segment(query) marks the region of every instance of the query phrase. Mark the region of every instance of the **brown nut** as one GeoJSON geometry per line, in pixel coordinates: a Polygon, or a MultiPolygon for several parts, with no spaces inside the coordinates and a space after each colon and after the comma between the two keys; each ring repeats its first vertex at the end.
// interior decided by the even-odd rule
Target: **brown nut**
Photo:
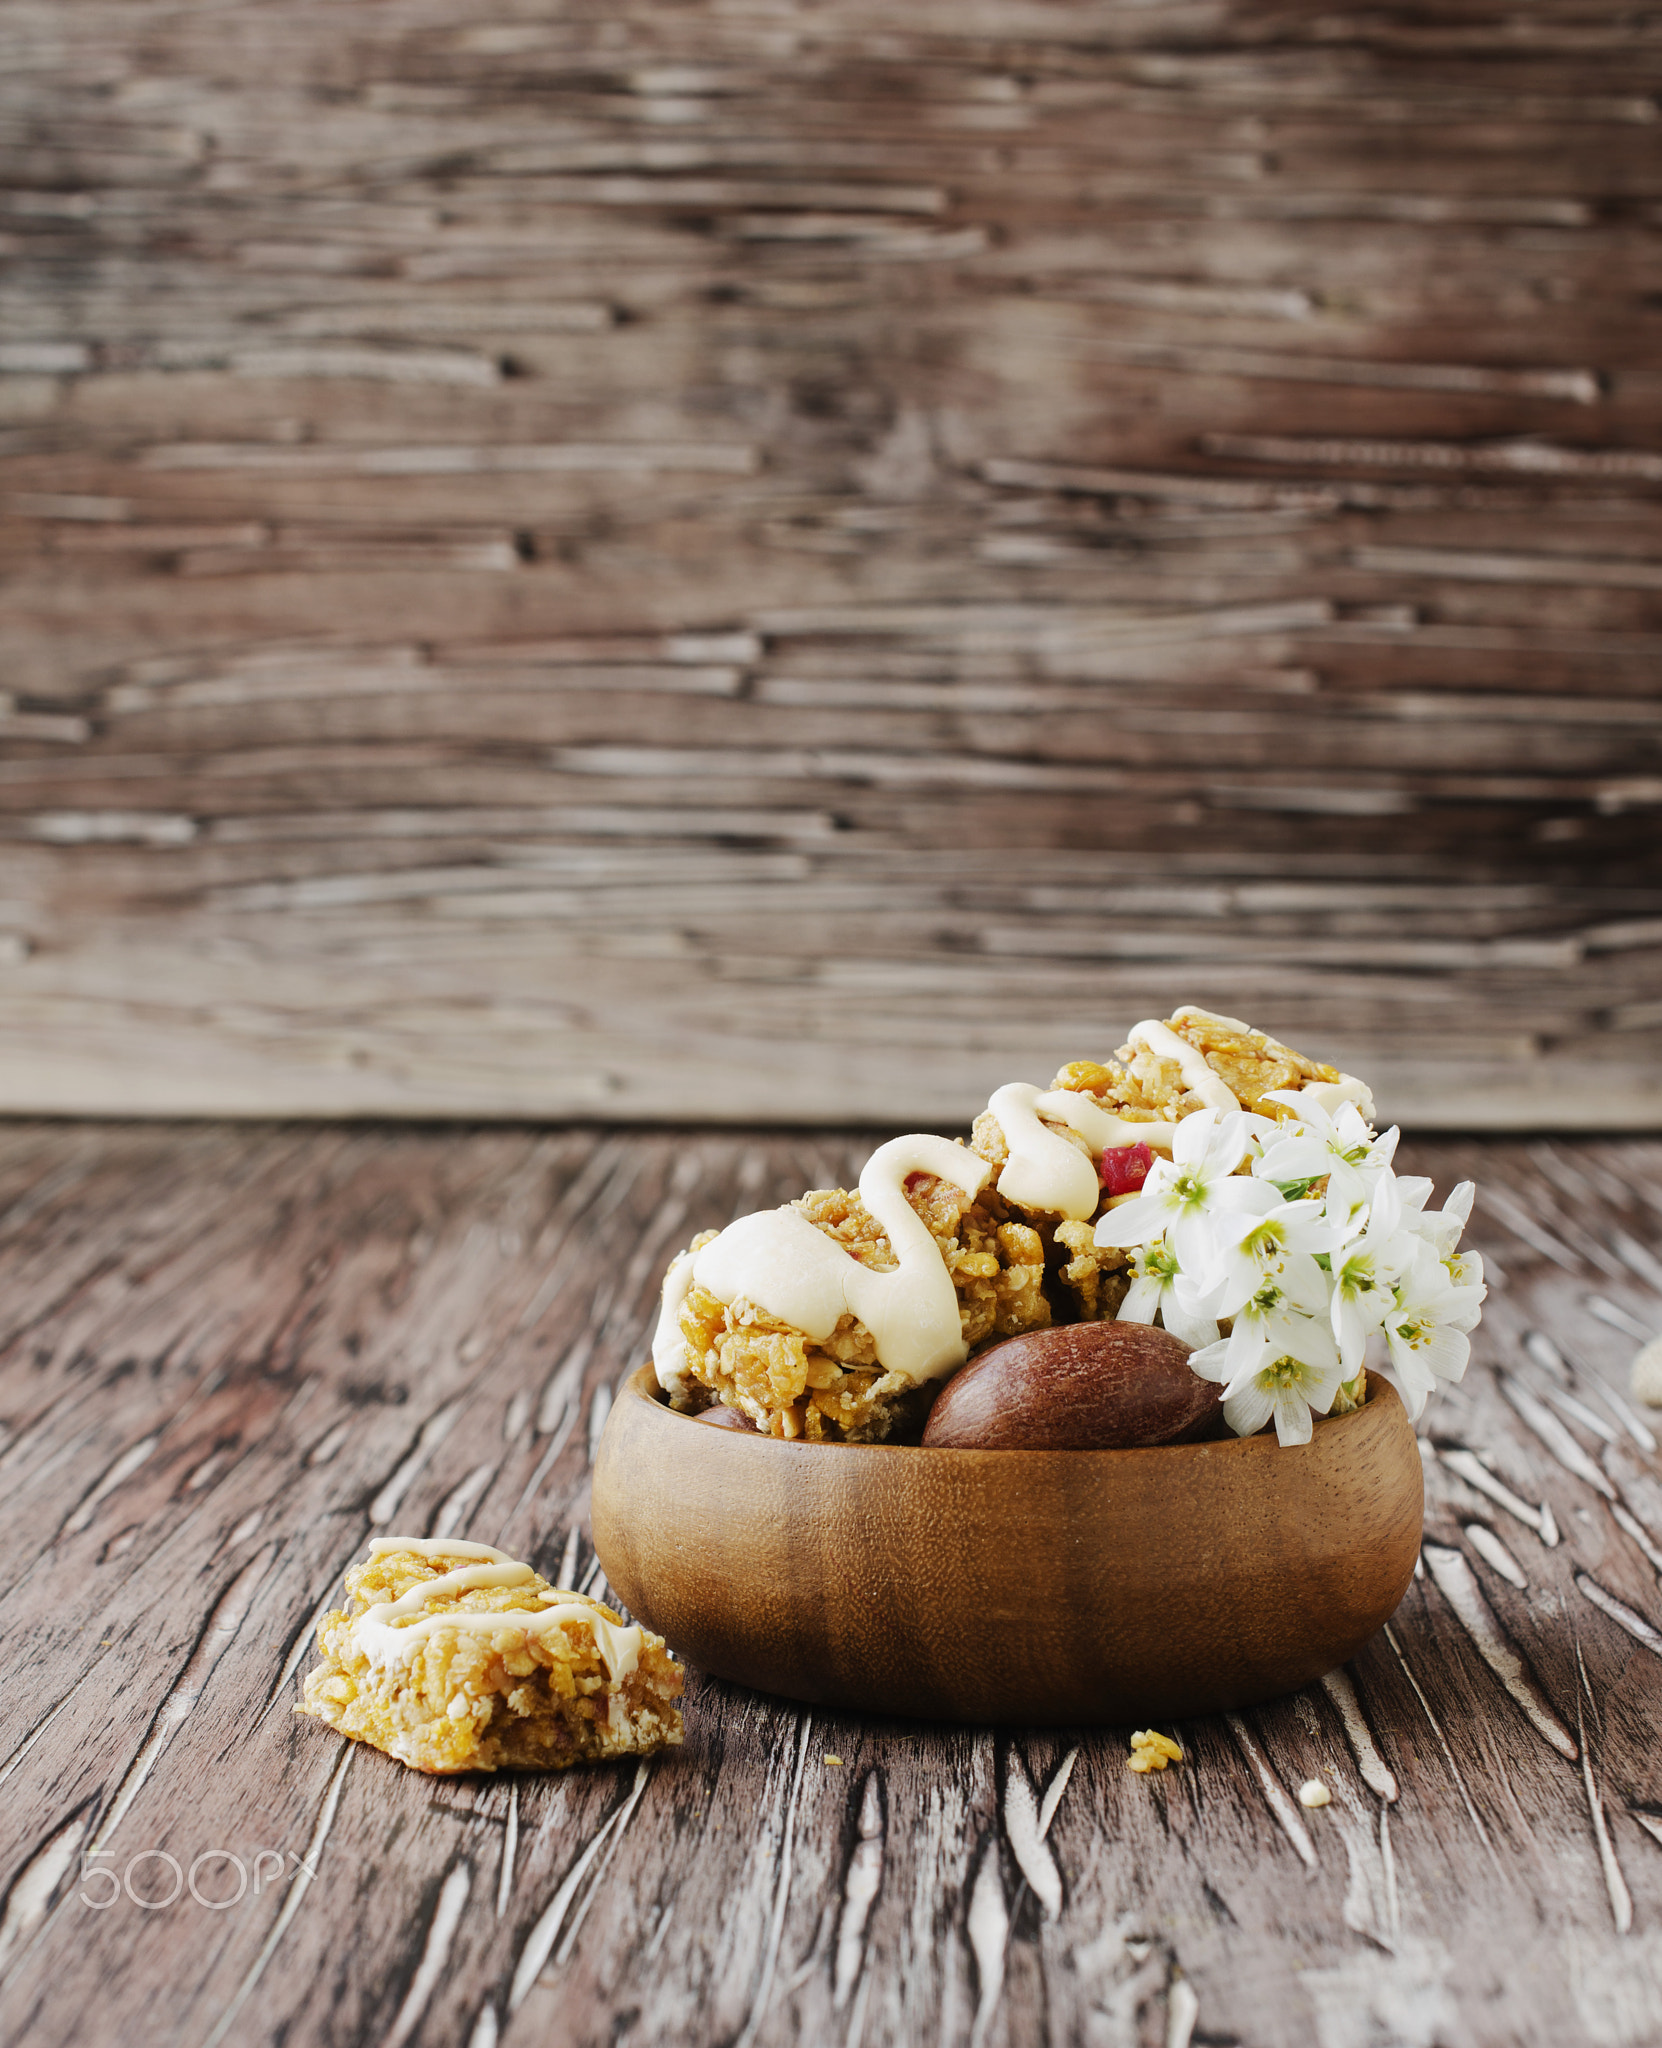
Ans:
{"type": "Polygon", "coordinates": [[[1143,1324],[1119,1322],[1056,1326],[1015,1336],[985,1351],[949,1381],[934,1406],[922,1440],[925,1448],[1026,1449],[1115,1449],[1186,1442],[1206,1433],[1218,1416],[1222,1388],[1196,1376],[1188,1364],[1190,1348],[1167,1332],[1143,1324]]]}
{"type": "Polygon", "coordinates": [[[697,1422],[715,1427],[754,1433],[754,1426],[742,1412],[718,1402],[690,1419],[697,1422]]]}

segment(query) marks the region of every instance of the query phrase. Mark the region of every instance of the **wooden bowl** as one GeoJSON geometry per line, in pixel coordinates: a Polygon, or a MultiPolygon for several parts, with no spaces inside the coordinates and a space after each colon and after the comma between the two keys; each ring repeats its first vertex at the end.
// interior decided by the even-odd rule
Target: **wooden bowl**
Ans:
{"type": "Polygon", "coordinates": [[[1415,1436],[1393,1389],[1374,1376],[1363,1408],[1317,1424],[1309,1446],[1282,1449],[1272,1436],[1117,1451],[1037,1451],[800,1444],[699,1425],[662,1404],[650,1365],[631,1377],[612,1408],[595,1466],[592,1515],[595,1546],[609,1582],[629,1609],[700,1670],[807,1703],[934,1719],[1036,1725],[1142,1722],[1242,1707],[1299,1687],[1349,1659],[1392,1614],[1411,1580],[1421,1533],[1424,1487],[1415,1436]]]}

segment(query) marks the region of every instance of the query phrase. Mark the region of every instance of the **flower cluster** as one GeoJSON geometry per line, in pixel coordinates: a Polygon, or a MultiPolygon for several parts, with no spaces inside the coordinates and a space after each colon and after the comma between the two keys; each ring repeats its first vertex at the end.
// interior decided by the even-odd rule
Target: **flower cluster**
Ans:
{"type": "Polygon", "coordinates": [[[1460,1183],[1441,1210],[1426,1209],[1433,1183],[1392,1171],[1398,1130],[1375,1135],[1353,1103],[1332,1112],[1294,1090],[1269,1098],[1291,1107],[1294,1121],[1280,1123],[1246,1112],[1201,1111],[1180,1120],[1169,1160],[1155,1159],[1139,1193],[1119,1200],[1096,1224],[1096,1244],[1130,1251],[1133,1279],[1118,1318],[1162,1325],[1193,1347],[1192,1369],[1224,1387],[1224,1416],[1237,1435],[1253,1434],[1273,1418],[1281,1445],[1309,1442],[1315,1414],[1345,1411],[1360,1398],[1367,1363],[1393,1381],[1414,1418],[1438,1383],[1462,1378],[1485,1293],[1480,1255],[1456,1250],[1474,1199],[1472,1183],[1460,1183]]]}

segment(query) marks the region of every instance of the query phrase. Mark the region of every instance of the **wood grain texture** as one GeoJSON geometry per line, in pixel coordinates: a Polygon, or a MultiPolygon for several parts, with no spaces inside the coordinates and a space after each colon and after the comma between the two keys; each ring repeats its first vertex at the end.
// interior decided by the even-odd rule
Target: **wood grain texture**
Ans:
{"type": "Polygon", "coordinates": [[[590,1511],[596,1552],[616,1594],[693,1666],[775,1696],[810,1705],[988,1726],[1077,1727],[1233,1710],[1292,1692],[1347,1662],[1395,1612],[1420,1557],[1423,1485],[1415,1435],[1393,1390],[1381,1380],[1363,1410],[1331,1422],[1295,1453],[1266,1436],[1113,1451],[785,1444],[754,1431],[710,1433],[661,1404],[649,1364],[621,1382],[595,1464],[590,1511]]]}
{"type": "MultiPolygon", "coordinates": [[[[9,2042],[333,2043],[858,2044],[1237,2043],[1243,2048],[1649,2048],[1662,1984],[1662,1416],[1624,1403],[1627,1359],[1662,1319],[1662,1148],[1651,1142],[1421,1142],[1404,1166],[1485,1188],[1472,1228],[1495,1285],[1467,1381],[1427,1417],[1424,1567],[1388,1630],[1331,1680],[1264,1709],[1177,1726],[1187,1763],[1154,1780],[1129,1774],[1124,1731],[987,1733],[798,1710],[694,1676],[685,1748],[649,1763],[516,1783],[425,1781],[290,1714],[313,1619],[371,1533],[425,1529],[506,1544],[560,1580],[598,1588],[586,1507],[590,1464],[616,1385],[641,1355],[659,1269],[689,1231],[849,1171],[864,1148],[832,1133],[666,1137],[615,1133],[10,1125],[0,1149],[0,1536],[0,1786],[0,2026],[9,2042]],[[80,1874],[83,1855],[153,1899],[211,1849],[239,1854],[251,1883],[234,1907],[144,1909],[80,1874]],[[1294,1793],[1317,1775],[1334,1803],[1307,1813],[1294,1793]]],[[[236,1871],[221,1859],[196,1869],[204,1898],[231,1895],[236,1871]]]]}
{"type": "Polygon", "coordinates": [[[1036,1074],[1187,998],[1251,1017],[1378,1080],[1388,1114],[1424,1124],[1630,1128],[1661,1121],[1662,741],[1656,113],[1662,46],[1646,19],[1597,3],[1324,10],[1012,0],[909,6],[502,2],[481,15],[411,0],[348,9],[296,0],[12,0],[0,92],[0,566],[6,592],[0,742],[0,1107],[58,1111],[954,1121],[1018,1068],[1036,1074]]]}

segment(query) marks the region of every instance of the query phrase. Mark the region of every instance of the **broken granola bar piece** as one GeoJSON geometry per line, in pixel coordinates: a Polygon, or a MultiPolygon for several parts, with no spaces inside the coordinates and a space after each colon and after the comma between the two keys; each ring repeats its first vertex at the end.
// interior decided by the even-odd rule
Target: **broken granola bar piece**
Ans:
{"type": "MultiPolygon", "coordinates": [[[[1067,1219],[1046,1211],[1023,1212],[994,1194],[1012,1216],[1018,1217],[1036,1237],[1056,1311],[1064,1321],[1112,1321],[1129,1288],[1129,1258],[1123,1250],[1095,1246],[1094,1219],[1067,1219]]],[[[972,1149],[992,1166],[994,1185],[1009,1159],[1009,1144],[1001,1119],[991,1109],[978,1115],[973,1128],[972,1149]]],[[[1041,1115],[1040,1122],[1055,1138],[1077,1150],[1087,1161],[1093,1158],[1086,1138],[1056,1119],[1041,1115]]]]}
{"type": "Polygon", "coordinates": [[[1129,1261],[1124,1251],[1095,1244],[1093,1222],[1117,1199],[1131,1200],[1156,1151],[1169,1153],[1177,1122],[1197,1111],[1229,1112],[1243,1108],[1278,1120],[1293,1115],[1290,1105],[1268,1099],[1274,1093],[1317,1089],[1329,1109],[1352,1100],[1369,1116],[1373,1106],[1365,1085],[1237,1020],[1185,1005],[1164,1022],[1150,1020],[1136,1026],[1111,1063],[1072,1061],[1059,1072],[1048,1096],[1013,1088],[1001,1089],[975,1125],[972,1147],[994,1168],[996,1187],[1009,1192],[1010,1116],[1038,1117],[1038,1129],[1028,1134],[1050,1148],[1050,1164],[1036,1184],[1031,1175],[1018,1177],[1024,1189],[1052,1187],[1072,1201],[1066,1213],[1026,1212],[1044,1242],[1051,1294],[1059,1317],[1098,1321],[1116,1316],[1130,1285],[1129,1261]],[[1083,1200],[1096,1196],[1096,1210],[1087,1217],[1074,1184],[1080,1177],[1077,1161],[1068,1171],[1066,1146],[1088,1157],[1101,1180],[1100,1191],[1085,1179],[1083,1200]],[[1066,1107],[1069,1097],[1090,1103],[1092,1111],[1073,1116],[1066,1107]]]}
{"type": "Polygon", "coordinates": [[[1057,1076],[1052,1087],[1086,1093],[1106,1108],[1129,1120],[1176,1120],[1199,1109],[1239,1107],[1280,1120],[1293,1114],[1289,1106],[1268,1100],[1270,1093],[1320,1087],[1334,1100],[1353,1099],[1371,1122],[1374,1106],[1365,1085],[1286,1046],[1237,1019],[1221,1016],[1191,1005],[1179,1008],[1168,1021],[1137,1026],[1109,1065],[1088,1061],[1070,1062],[1057,1076]]]}
{"type": "Polygon", "coordinates": [[[346,1574],[350,1611],[330,1610],[317,1627],[322,1663],[306,1677],[301,1711],[426,1773],[564,1768],[574,1763],[651,1752],[683,1740],[677,1701],[684,1675],[659,1638],[585,1595],[557,1590],[530,1567],[487,1545],[395,1537],[372,1541],[369,1558],[346,1574]]]}
{"type": "MultiPolygon", "coordinates": [[[[850,1313],[841,1316],[829,1334],[817,1340],[741,1295],[726,1303],[695,1283],[687,1291],[677,1319],[684,1344],[682,1386],[671,1397],[688,1412],[711,1396],[747,1415],[763,1432],[790,1440],[876,1442],[920,1428],[937,1385],[883,1369],[871,1328],[850,1313]]],[[[990,1339],[1048,1325],[1052,1313],[1043,1288],[1045,1257],[1040,1237],[993,1194],[972,1198],[944,1178],[920,1173],[909,1176],[904,1196],[933,1239],[957,1297],[960,1334],[968,1352],[990,1339]]],[[[887,1233],[853,1190],[814,1190],[789,1205],[869,1273],[894,1272],[900,1263],[887,1233]]],[[[694,1254],[712,1239],[694,1240],[694,1254]]]]}

